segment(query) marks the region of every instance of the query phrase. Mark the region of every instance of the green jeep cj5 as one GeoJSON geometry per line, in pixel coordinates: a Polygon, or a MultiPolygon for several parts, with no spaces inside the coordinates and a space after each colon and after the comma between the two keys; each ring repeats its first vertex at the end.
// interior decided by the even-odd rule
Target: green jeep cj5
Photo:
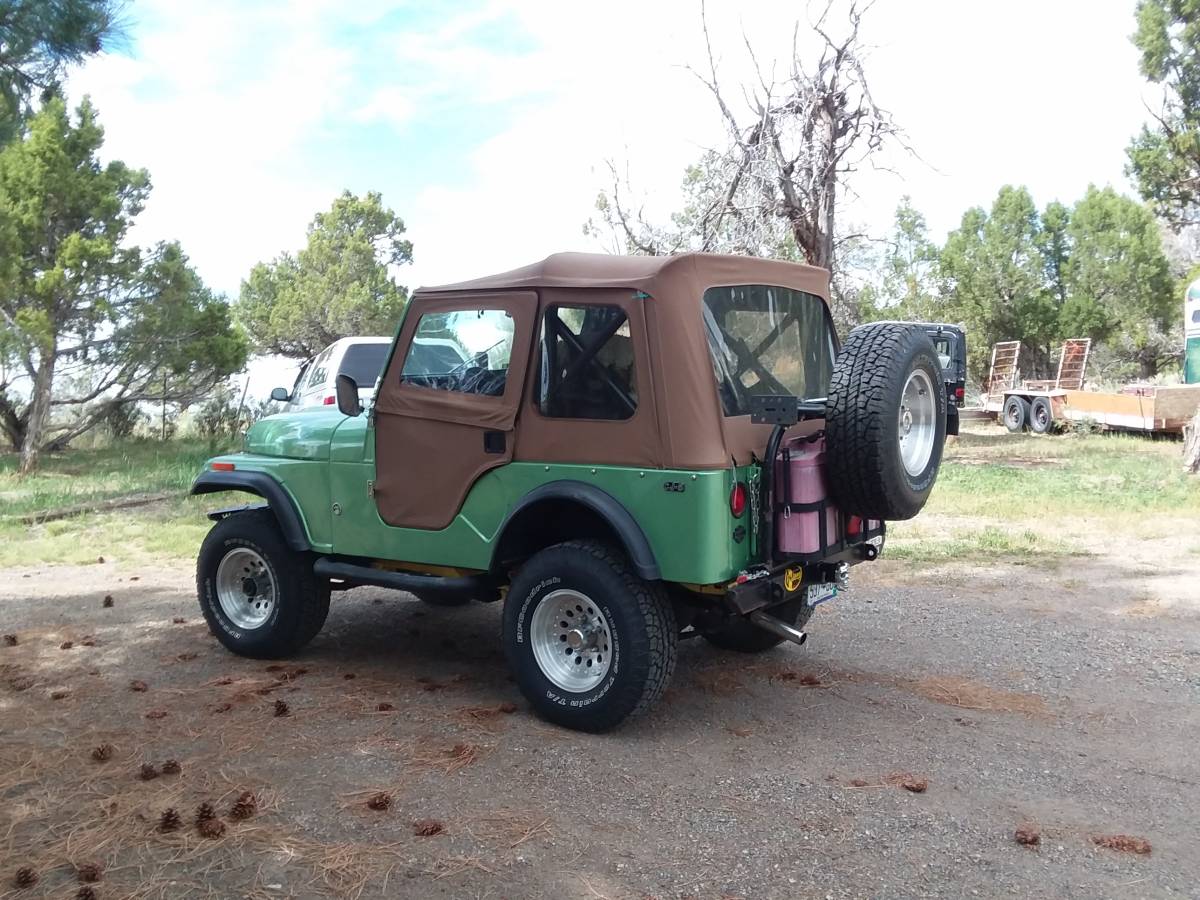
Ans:
{"type": "Polygon", "coordinates": [[[526,269],[417,292],[406,309],[371,407],[363,414],[353,380],[339,375],[337,408],[271,416],[249,429],[243,452],[213,458],[193,484],[192,493],[239,491],[260,495],[266,505],[220,510],[198,556],[199,601],[213,634],[234,653],[266,659],[294,653],[321,631],[332,591],[370,584],[407,591],[429,604],[503,601],[502,641],[521,690],[541,716],[568,727],[600,732],[653,705],[669,683],[680,639],[699,635],[718,647],[753,653],[790,641],[803,644],[812,611],[845,584],[849,566],[879,556],[888,520],[910,518],[922,508],[936,477],[947,426],[947,379],[926,326],[891,322],[857,327],[839,348],[828,310],[828,272],[770,260],[711,255],[642,258],[560,253],[526,269]]]}

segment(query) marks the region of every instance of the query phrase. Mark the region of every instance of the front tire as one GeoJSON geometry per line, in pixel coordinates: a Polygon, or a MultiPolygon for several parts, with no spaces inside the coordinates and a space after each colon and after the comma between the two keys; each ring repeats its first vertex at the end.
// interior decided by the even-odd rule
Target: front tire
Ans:
{"type": "Polygon", "coordinates": [[[521,691],[540,716],[562,726],[588,732],[603,732],[648,709],[664,692],[675,667],[678,631],[673,609],[662,586],[639,579],[619,552],[591,541],[571,541],[542,550],[525,563],[511,584],[503,612],[503,638],[506,655],[521,691]]]}
{"type": "Polygon", "coordinates": [[[197,587],[201,610],[213,635],[229,650],[241,656],[266,659],[290,656],[310,641],[323,627],[329,608],[329,587],[312,572],[312,560],[306,555],[289,549],[273,514],[268,508],[235,513],[217,522],[203,542],[197,562],[197,587]]]}
{"type": "MultiPolygon", "coordinates": [[[[704,634],[704,638],[711,644],[721,649],[750,654],[765,652],[783,643],[785,639],[777,636],[759,627],[744,617],[739,617],[718,631],[704,634]]],[[[799,629],[803,629],[813,612],[802,597],[764,611],[799,629]]]]}

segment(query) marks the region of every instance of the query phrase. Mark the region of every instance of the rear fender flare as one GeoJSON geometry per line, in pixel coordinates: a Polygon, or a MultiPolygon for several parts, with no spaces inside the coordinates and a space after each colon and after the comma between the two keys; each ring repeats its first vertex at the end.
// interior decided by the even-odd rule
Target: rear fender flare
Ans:
{"type": "MultiPolygon", "coordinates": [[[[242,491],[263,497],[274,514],[288,546],[293,550],[300,552],[310,551],[311,545],[304,524],[294,501],[280,482],[265,473],[249,471],[207,471],[198,476],[191,486],[190,494],[197,495],[229,491],[242,491]]],[[[233,510],[222,510],[221,513],[228,514],[233,510]]]]}
{"type": "MultiPolygon", "coordinates": [[[[561,480],[544,484],[527,493],[509,512],[497,533],[493,546],[492,568],[496,568],[502,561],[495,555],[503,545],[508,530],[520,517],[522,512],[541,502],[549,500],[563,500],[577,504],[595,514],[609,526],[617,537],[632,567],[641,578],[650,581],[661,580],[661,572],[652,548],[645,534],[634,518],[620,501],[596,486],[579,481],[561,480]]],[[[568,540],[571,536],[565,535],[562,540],[568,540]]]]}

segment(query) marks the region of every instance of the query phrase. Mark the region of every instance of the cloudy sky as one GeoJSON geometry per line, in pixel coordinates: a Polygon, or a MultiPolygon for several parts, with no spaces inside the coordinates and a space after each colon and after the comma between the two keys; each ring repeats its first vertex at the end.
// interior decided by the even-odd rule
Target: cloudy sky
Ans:
{"type": "MultiPolygon", "coordinates": [[[[416,262],[399,276],[409,286],[453,280],[519,265],[559,249],[601,249],[581,233],[612,158],[620,162],[652,210],[670,210],[684,165],[720,138],[712,101],[686,66],[704,63],[698,0],[614,0],[589,4],[548,0],[463,0],[456,2],[305,0],[130,0],[128,41],[122,50],[91,61],[68,80],[71,96],[92,95],[107,131],[106,154],[149,169],[155,189],[136,233],[137,240],[179,239],[208,283],[232,296],[253,263],[302,245],[305,224],[341,190],[378,190],[407,223],[416,262]]],[[[940,238],[972,204],[988,204],[1003,183],[1028,184],[1038,202],[1076,199],[1090,182],[1126,188],[1123,148],[1145,117],[1142,97],[1148,97],[1130,41],[1134,0],[1010,0],[998,4],[953,0],[877,0],[862,29],[872,49],[867,70],[877,99],[904,128],[920,160],[897,152],[887,161],[897,174],[866,173],[847,217],[883,233],[899,196],[909,193],[940,238]]],[[[749,75],[744,35],[765,67],[788,56],[794,21],[808,17],[803,2],[709,0],[709,17],[723,78],[730,84],[749,75]]]]}

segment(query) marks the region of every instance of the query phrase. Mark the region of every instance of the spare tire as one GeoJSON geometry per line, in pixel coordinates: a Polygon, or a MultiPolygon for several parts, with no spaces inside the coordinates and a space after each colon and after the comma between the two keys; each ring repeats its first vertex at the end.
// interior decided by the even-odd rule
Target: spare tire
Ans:
{"type": "Polygon", "coordinates": [[[943,374],[932,340],[921,325],[897,322],[877,322],[853,328],[837,355],[826,405],[826,471],[829,495],[843,512],[866,518],[901,520],[915,516],[925,504],[937,476],[946,432],[946,392],[943,374]]]}

